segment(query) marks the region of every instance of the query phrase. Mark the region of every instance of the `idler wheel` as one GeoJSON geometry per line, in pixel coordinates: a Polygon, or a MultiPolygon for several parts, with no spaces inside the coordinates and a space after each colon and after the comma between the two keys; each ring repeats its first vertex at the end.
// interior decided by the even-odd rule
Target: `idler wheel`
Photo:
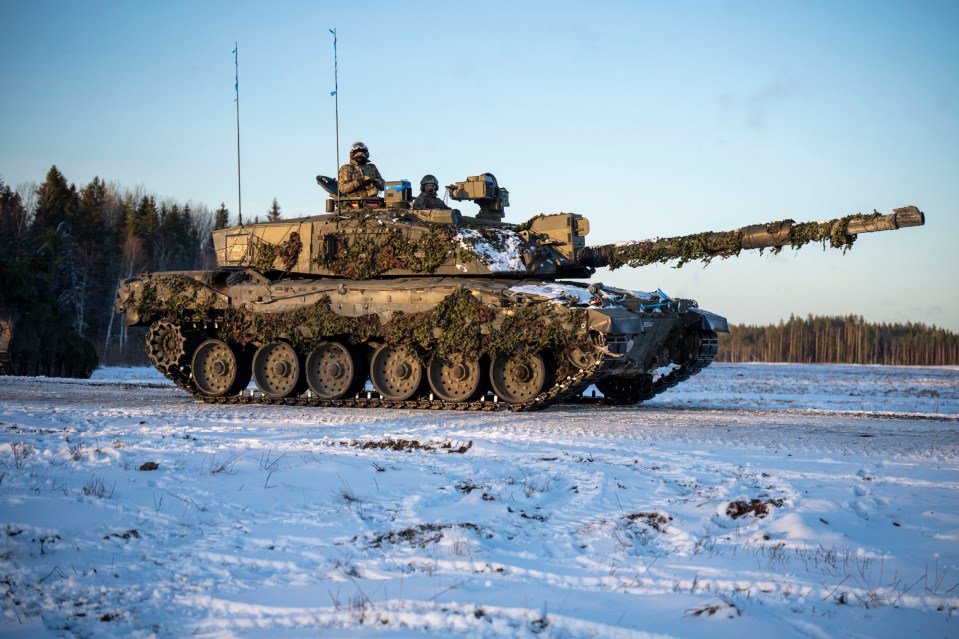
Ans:
{"type": "Polygon", "coordinates": [[[509,403],[520,403],[528,401],[534,398],[546,389],[553,380],[553,371],[541,354],[534,354],[498,355],[493,358],[490,368],[490,380],[493,392],[501,399],[509,403]]]}
{"type": "Polygon", "coordinates": [[[412,398],[420,388],[422,380],[422,367],[419,362],[405,346],[395,349],[385,345],[376,349],[372,357],[370,368],[370,378],[374,387],[385,400],[404,400],[412,398]]]}
{"type": "Polygon", "coordinates": [[[338,399],[353,393],[360,388],[365,380],[365,375],[359,359],[355,352],[344,344],[334,341],[323,341],[316,346],[306,359],[305,368],[306,381],[312,392],[321,399],[328,400],[338,399]]]}
{"type": "Polygon", "coordinates": [[[429,385],[435,396],[444,401],[457,402],[471,401],[478,398],[483,392],[482,383],[482,367],[478,359],[471,359],[462,353],[456,353],[447,358],[434,357],[429,364],[427,370],[427,378],[429,385]]]}
{"type": "Polygon", "coordinates": [[[255,353],[253,359],[253,380],[259,390],[268,397],[281,398],[299,394],[304,389],[301,385],[302,375],[302,369],[299,356],[289,343],[281,341],[275,341],[262,345],[255,353]]]}
{"type": "Polygon", "coordinates": [[[216,397],[238,393],[250,382],[250,371],[249,366],[241,351],[218,339],[209,339],[200,344],[192,359],[192,374],[195,384],[202,393],[216,397]]]}

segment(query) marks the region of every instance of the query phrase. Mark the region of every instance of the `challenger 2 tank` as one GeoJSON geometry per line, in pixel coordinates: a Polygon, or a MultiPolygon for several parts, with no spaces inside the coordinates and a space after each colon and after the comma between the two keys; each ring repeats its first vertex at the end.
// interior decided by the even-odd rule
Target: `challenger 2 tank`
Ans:
{"type": "Polygon", "coordinates": [[[453,201],[473,201],[480,210],[470,217],[455,209],[412,210],[409,182],[387,182],[384,198],[346,198],[338,192],[335,180],[318,175],[317,182],[330,194],[324,215],[245,225],[213,231],[216,270],[146,273],[120,283],[115,306],[130,325],[146,326],[146,354],[158,370],[194,396],[210,402],[475,410],[535,410],[560,402],[583,401],[583,391],[595,384],[604,402],[626,404],[641,402],[699,372],[712,361],[717,349],[717,332],[728,332],[727,319],[699,307],[695,301],[583,282],[598,268],[727,257],[749,249],[772,249],[818,242],[846,250],[860,233],[923,225],[925,216],[915,207],[903,207],[890,214],[858,214],[825,222],[797,223],[790,220],[751,226],[732,231],[587,247],[589,221],[577,213],[541,214],[521,224],[503,223],[509,193],[488,172],[445,187],[453,201]]]}

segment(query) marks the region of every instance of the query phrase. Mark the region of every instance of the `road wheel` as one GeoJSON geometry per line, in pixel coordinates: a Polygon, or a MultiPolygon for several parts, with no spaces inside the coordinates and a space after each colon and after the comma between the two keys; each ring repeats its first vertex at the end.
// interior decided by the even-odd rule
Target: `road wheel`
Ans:
{"type": "Polygon", "coordinates": [[[281,341],[275,341],[263,345],[254,353],[252,372],[253,380],[259,390],[268,397],[279,398],[296,395],[303,391],[302,380],[302,368],[298,354],[289,343],[281,341]]]}
{"type": "Polygon", "coordinates": [[[478,359],[469,359],[464,353],[457,353],[447,358],[433,357],[427,369],[427,378],[430,387],[436,397],[444,401],[459,402],[471,401],[478,398],[482,393],[482,367],[478,359]]]}
{"type": "Polygon", "coordinates": [[[370,378],[374,387],[385,400],[404,400],[412,398],[420,388],[423,376],[422,366],[407,347],[394,348],[384,345],[376,349],[372,357],[370,368],[370,378]]]}
{"type": "Polygon", "coordinates": [[[365,380],[361,363],[354,351],[344,344],[334,341],[324,341],[317,344],[306,360],[305,370],[307,383],[312,392],[321,399],[328,400],[338,399],[356,392],[362,385],[365,380]]]}
{"type": "Polygon", "coordinates": [[[247,386],[250,380],[250,367],[242,351],[218,339],[209,339],[200,344],[192,359],[192,376],[200,391],[207,395],[217,397],[238,393],[247,386]]]}
{"type": "Polygon", "coordinates": [[[551,367],[540,353],[520,354],[510,356],[498,355],[493,358],[490,367],[490,380],[493,392],[501,399],[509,403],[520,403],[528,401],[534,398],[546,389],[553,381],[553,372],[551,367]]]}

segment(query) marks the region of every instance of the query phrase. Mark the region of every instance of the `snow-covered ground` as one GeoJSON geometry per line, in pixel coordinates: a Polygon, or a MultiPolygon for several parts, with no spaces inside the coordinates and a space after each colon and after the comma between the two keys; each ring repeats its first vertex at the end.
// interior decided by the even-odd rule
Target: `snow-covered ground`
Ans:
{"type": "Polygon", "coordinates": [[[106,369],[87,381],[0,377],[0,636],[7,637],[707,637],[959,637],[959,369],[772,365],[714,365],[685,384],[639,407],[569,406],[528,414],[210,406],[192,400],[150,369],[106,369]]]}

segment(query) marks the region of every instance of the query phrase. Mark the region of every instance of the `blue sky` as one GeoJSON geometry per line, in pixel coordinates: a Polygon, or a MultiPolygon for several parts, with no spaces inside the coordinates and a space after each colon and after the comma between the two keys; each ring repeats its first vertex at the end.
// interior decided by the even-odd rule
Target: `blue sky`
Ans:
{"type": "Polygon", "coordinates": [[[921,321],[959,331],[959,10],[957,2],[275,2],[67,2],[6,0],[0,4],[0,57],[4,89],[0,107],[0,174],[9,185],[41,181],[52,163],[79,186],[96,176],[177,200],[237,209],[233,47],[239,42],[243,217],[265,214],[275,196],[286,217],[322,212],[324,197],[313,176],[336,171],[331,27],[338,28],[340,156],[354,139],[366,141],[385,179],[418,179],[429,171],[445,184],[489,170],[511,193],[507,221],[520,222],[541,212],[575,211],[591,218],[590,244],[733,228],[786,217],[806,221],[914,204],[927,213],[926,227],[864,236],[846,256],[812,247],[775,256],[752,254],[711,264],[600,271],[595,278],[609,284],[688,297],[738,323],[767,323],[796,314],[857,314],[873,321],[921,321]]]}

